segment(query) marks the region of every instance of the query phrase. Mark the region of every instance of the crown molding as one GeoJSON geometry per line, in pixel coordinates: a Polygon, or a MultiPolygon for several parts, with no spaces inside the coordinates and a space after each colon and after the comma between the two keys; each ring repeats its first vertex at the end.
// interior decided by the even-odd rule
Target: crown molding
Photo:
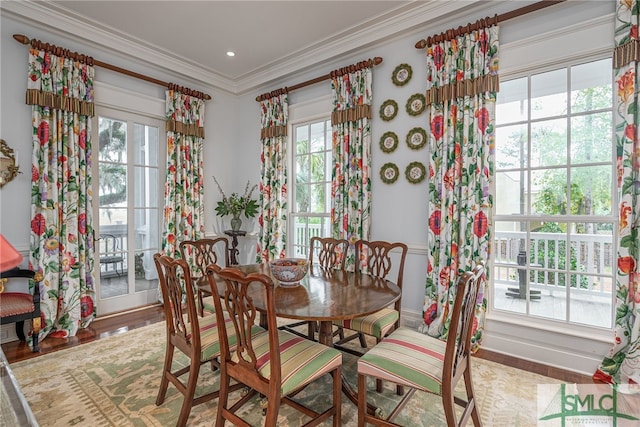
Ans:
{"type": "Polygon", "coordinates": [[[424,34],[436,23],[439,28],[455,19],[488,9],[493,5],[505,3],[500,1],[472,0],[444,1],[413,1],[399,8],[355,29],[346,36],[338,35],[288,55],[234,80],[212,71],[201,65],[169,52],[162,48],[131,37],[124,37],[108,26],[96,24],[89,26],[73,15],[49,1],[0,1],[0,9],[21,21],[43,27],[48,31],[66,38],[96,45],[128,60],[135,58],[146,67],[167,73],[179,75],[186,79],[236,95],[243,94],[274,81],[328,61],[337,59],[362,48],[416,31],[421,27],[424,34]]]}
{"type": "Polygon", "coordinates": [[[354,51],[388,40],[420,31],[425,33],[429,31],[429,26],[436,22],[440,25],[447,22],[481,9],[485,9],[495,2],[482,0],[466,0],[462,1],[411,2],[406,6],[368,23],[360,28],[353,31],[347,36],[339,36],[290,55],[286,58],[282,58],[237,80],[235,88],[236,93],[240,94],[299,71],[312,67],[324,62],[336,59],[354,51]]]}
{"type": "MultiPolygon", "coordinates": [[[[37,26],[44,27],[47,31],[60,36],[85,43],[99,46],[127,59],[135,58],[146,67],[180,75],[191,81],[202,83],[224,91],[234,93],[228,89],[234,87],[234,81],[221,75],[207,70],[204,66],[194,63],[187,59],[168,53],[160,47],[132,38],[126,38],[119,35],[114,30],[107,26],[93,25],[89,28],[86,23],[60,10],[54,4],[44,1],[22,0],[24,1],[0,1],[0,7],[2,12],[23,22],[37,26]]],[[[112,64],[126,68],[126,64],[112,64]]]]}

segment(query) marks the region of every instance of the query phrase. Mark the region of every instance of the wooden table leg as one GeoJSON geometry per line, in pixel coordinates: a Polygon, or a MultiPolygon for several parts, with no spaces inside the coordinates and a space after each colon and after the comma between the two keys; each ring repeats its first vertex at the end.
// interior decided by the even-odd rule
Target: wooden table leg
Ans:
{"type": "MultiPolygon", "coordinates": [[[[333,326],[332,321],[320,321],[319,338],[319,343],[323,344],[329,347],[333,347],[333,326]]],[[[348,382],[343,371],[342,376],[342,391],[357,407],[358,401],[357,390],[348,382]]],[[[371,414],[375,414],[378,408],[367,401],[367,411],[371,414]]]]}

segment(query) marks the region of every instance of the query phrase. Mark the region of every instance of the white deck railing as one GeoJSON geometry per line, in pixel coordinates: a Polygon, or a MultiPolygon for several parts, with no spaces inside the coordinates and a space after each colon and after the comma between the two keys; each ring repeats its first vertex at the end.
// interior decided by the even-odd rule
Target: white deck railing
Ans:
{"type": "Polygon", "coordinates": [[[570,265],[570,276],[575,276],[575,282],[570,277],[565,280],[573,284],[572,293],[610,294],[612,290],[614,267],[612,235],[586,234],[572,234],[568,243],[565,233],[530,233],[530,242],[526,244],[526,232],[496,232],[494,243],[494,279],[496,283],[518,283],[518,265],[524,264],[522,258],[518,264],[518,254],[523,250],[530,251],[529,280],[530,288],[547,290],[564,289],[560,276],[565,274],[566,262],[570,265]],[[567,244],[570,248],[569,254],[565,253],[567,244]],[[571,265],[574,260],[576,265],[571,265]]]}

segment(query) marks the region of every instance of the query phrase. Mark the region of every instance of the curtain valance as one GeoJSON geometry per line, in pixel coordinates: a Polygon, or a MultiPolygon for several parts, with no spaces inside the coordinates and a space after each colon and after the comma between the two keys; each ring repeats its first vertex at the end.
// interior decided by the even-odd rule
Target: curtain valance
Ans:
{"type": "Polygon", "coordinates": [[[472,97],[487,92],[498,92],[499,84],[499,79],[498,75],[486,75],[480,76],[473,79],[454,82],[440,87],[433,87],[426,91],[426,104],[428,105],[440,103],[468,96],[472,97]]]}
{"type": "Polygon", "coordinates": [[[45,92],[35,89],[27,89],[26,98],[26,105],[36,105],[75,113],[86,116],[92,117],[95,115],[93,102],[89,102],[67,97],[49,92],[45,92]]]}
{"type": "Polygon", "coordinates": [[[358,120],[364,118],[372,119],[372,110],[371,105],[360,105],[353,108],[332,112],[331,120],[333,124],[343,123],[358,120]]]}
{"type": "Polygon", "coordinates": [[[629,39],[625,44],[615,47],[613,54],[613,68],[621,68],[631,63],[640,61],[640,44],[639,40],[635,39],[629,39]]]}

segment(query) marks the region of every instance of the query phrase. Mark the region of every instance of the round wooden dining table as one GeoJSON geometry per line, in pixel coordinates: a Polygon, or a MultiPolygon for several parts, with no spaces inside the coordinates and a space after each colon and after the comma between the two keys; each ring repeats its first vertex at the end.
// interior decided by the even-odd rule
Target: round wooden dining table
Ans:
{"type": "MultiPolygon", "coordinates": [[[[328,346],[333,347],[333,321],[351,319],[372,314],[392,304],[401,297],[401,289],[393,282],[365,274],[329,269],[325,269],[312,265],[307,275],[296,286],[283,286],[273,279],[276,285],[275,294],[276,313],[278,317],[320,322],[319,342],[328,346]]],[[[245,273],[262,273],[271,276],[268,264],[253,264],[233,266],[245,273]]],[[[263,291],[252,293],[250,285],[249,292],[257,309],[266,311],[263,291]]]]}
{"type": "MultiPolygon", "coordinates": [[[[272,276],[275,285],[275,308],[277,317],[320,322],[318,342],[333,348],[333,321],[357,318],[374,313],[396,302],[401,296],[401,289],[393,282],[365,274],[329,269],[324,269],[314,265],[310,267],[308,274],[295,286],[283,286],[272,276]]],[[[266,314],[265,293],[257,286],[252,293],[251,284],[247,291],[257,309],[266,314]]],[[[261,273],[271,276],[268,264],[233,265],[246,274],[253,273],[261,273]]],[[[342,388],[346,396],[357,406],[357,392],[343,375],[342,388]]],[[[367,410],[371,413],[375,413],[376,407],[367,402],[367,410]]],[[[266,328],[266,316],[261,316],[260,325],[266,328]]]]}

